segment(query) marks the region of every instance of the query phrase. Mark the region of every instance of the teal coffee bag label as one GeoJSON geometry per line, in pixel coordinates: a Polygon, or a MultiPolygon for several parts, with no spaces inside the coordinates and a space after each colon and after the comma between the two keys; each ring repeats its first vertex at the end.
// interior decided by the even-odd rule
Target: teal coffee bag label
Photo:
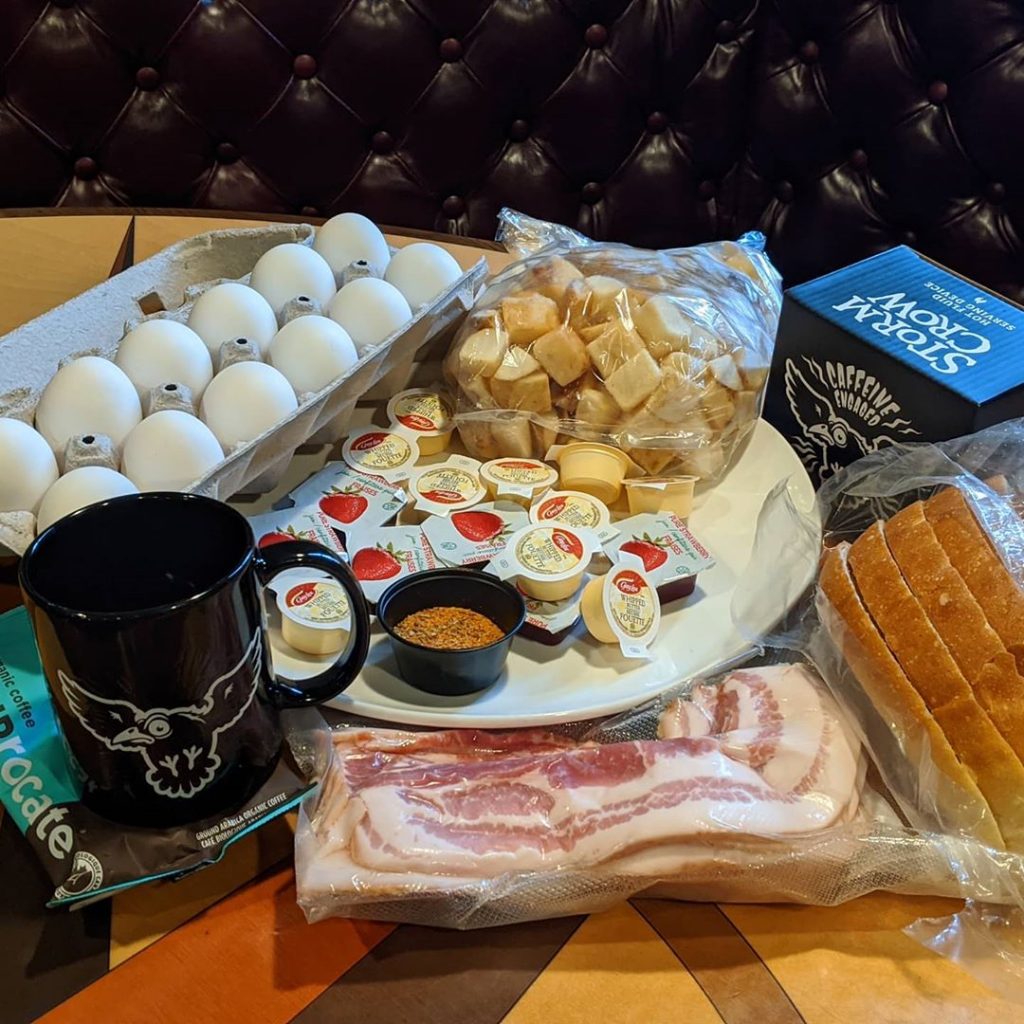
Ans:
{"type": "MultiPolygon", "coordinates": [[[[79,802],[80,790],[72,758],[59,727],[39,659],[26,609],[20,608],[0,616],[0,802],[31,845],[54,883],[52,906],[99,898],[118,890],[159,878],[179,876],[219,860],[231,843],[293,807],[313,787],[290,757],[282,757],[270,779],[246,804],[226,815],[164,830],[129,827],[107,821],[79,802]]],[[[282,716],[290,743],[312,751],[318,746],[309,740],[321,722],[315,712],[302,711],[282,716]]],[[[310,774],[317,774],[315,763],[307,757],[310,774]]]]}

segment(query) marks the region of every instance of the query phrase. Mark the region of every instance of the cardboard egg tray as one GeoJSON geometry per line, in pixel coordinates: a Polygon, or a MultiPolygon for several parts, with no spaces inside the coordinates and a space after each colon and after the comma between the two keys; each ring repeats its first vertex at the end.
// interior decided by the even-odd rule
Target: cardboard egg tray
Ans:
{"type": "MultiPolygon", "coordinates": [[[[224,279],[246,282],[258,258],[271,247],[290,241],[311,245],[316,231],[311,225],[282,224],[206,232],[175,244],[0,338],[0,414],[31,422],[38,398],[58,368],[69,360],[89,354],[113,358],[124,334],[143,320],[159,317],[186,322],[195,298],[224,279]]],[[[322,391],[306,397],[292,415],[258,437],[234,448],[216,468],[195,483],[189,490],[223,500],[239,493],[262,493],[275,487],[297,448],[310,442],[323,443],[341,436],[358,400],[386,377],[395,379],[397,391],[412,369],[418,351],[470,309],[486,275],[486,262],[482,259],[428,305],[415,312],[412,320],[400,331],[361,358],[347,374],[322,391]]],[[[22,554],[34,536],[35,524],[30,512],[0,513],[0,553],[22,554]]]]}

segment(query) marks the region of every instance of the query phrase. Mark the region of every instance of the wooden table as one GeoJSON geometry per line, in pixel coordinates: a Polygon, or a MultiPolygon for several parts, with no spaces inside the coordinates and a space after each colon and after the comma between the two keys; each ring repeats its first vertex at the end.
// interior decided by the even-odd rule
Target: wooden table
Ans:
{"type": "MultiPolygon", "coordinates": [[[[911,941],[900,929],[922,916],[944,916],[956,910],[954,901],[873,895],[836,908],[688,904],[638,899],[602,914],[468,933],[336,919],[308,927],[296,906],[291,859],[292,822],[282,819],[236,844],[220,864],[178,883],[147,886],[77,912],[43,910],[48,885],[18,831],[6,820],[0,827],[0,1022],[14,1024],[40,1018],[52,1024],[284,1024],[288,1021],[376,1024],[528,1024],[554,1022],[782,1024],[1024,1022],[1024,1008],[1000,999],[961,970],[911,941]]],[[[200,231],[243,223],[236,219],[116,211],[0,217],[0,334],[171,243],[200,231]]],[[[470,242],[448,246],[465,267],[479,258],[481,249],[470,242]]],[[[484,252],[494,270],[508,259],[494,250],[484,252]]],[[[16,594],[0,591],[0,608],[16,594]]]]}

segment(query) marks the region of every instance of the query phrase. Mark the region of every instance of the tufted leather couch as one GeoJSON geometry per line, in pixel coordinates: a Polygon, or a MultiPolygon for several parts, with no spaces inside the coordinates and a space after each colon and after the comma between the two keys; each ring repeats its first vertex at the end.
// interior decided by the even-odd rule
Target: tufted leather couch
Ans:
{"type": "Polygon", "coordinates": [[[1017,298],[1024,297],[1024,2],[1018,0],[319,0],[0,0],[0,206],[197,206],[323,215],[352,207],[389,224],[492,237],[496,210],[508,204],[598,236],[653,246],[679,245],[760,228],[790,284],[903,241],[1017,298]]]}

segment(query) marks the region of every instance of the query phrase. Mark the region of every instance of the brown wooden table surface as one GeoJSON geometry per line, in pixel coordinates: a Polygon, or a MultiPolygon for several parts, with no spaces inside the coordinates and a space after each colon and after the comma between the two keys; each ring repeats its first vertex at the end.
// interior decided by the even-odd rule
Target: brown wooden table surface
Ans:
{"type": "MultiPolygon", "coordinates": [[[[287,1021],[378,1024],[548,1024],[552,1022],[690,1022],[694,1024],[917,1024],[1024,1021],[1024,1008],[999,998],[955,965],[924,949],[901,932],[919,916],[944,916],[958,909],[955,901],[877,894],[835,908],[677,903],[639,899],[597,915],[465,933],[337,919],[309,927],[295,905],[290,820],[278,820],[232,847],[221,863],[182,881],[137,888],[79,912],[46,911],[47,882],[15,826],[3,819],[0,832],[0,1023],[17,1024],[39,1018],[53,1024],[283,1024],[287,1021]]],[[[238,217],[113,210],[0,216],[0,334],[81,292],[126,265],[196,232],[243,223],[238,217]]],[[[444,241],[465,267],[480,257],[480,246],[444,241]]],[[[16,600],[9,563],[0,587],[0,609],[16,600]]],[[[490,243],[481,243],[494,270],[508,259],[490,243]]]]}

